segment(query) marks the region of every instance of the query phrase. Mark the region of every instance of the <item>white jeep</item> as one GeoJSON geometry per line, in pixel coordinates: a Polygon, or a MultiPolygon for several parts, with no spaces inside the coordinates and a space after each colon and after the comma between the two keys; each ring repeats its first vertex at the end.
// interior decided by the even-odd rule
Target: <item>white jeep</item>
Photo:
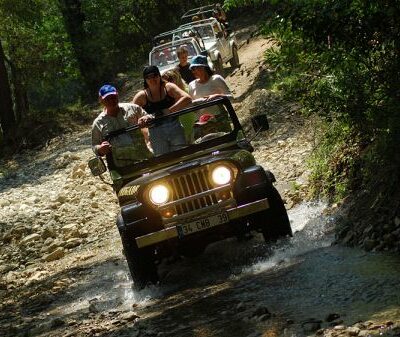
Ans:
{"type": "MultiPolygon", "coordinates": [[[[182,46],[185,47],[188,52],[188,57],[189,63],[192,57],[202,54],[200,55],[208,56],[206,51],[204,45],[201,40],[195,37],[188,37],[186,38],[173,39],[171,41],[154,46],[149,54],[149,64],[154,65],[158,67],[161,73],[174,68],[179,64],[179,60],[176,52],[178,48],[182,46]]],[[[209,59],[210,67],[213,68],[213,65],[210,58],[209,59]]]]}
{"type": "Polygon", "coordinates": [[[182,29],[186,28],[195,30],[199,34],[203,41],[206,49],[214,66],[215,71],[221,75],[223,72],[223,64],[229,62],[232,67],[235,68],[239,66],[238,47],[235,34],[233,33],[228,33],[225,27],[215,18],[206,19],[197,21],[182,25],[178,28],[182,29]]]}

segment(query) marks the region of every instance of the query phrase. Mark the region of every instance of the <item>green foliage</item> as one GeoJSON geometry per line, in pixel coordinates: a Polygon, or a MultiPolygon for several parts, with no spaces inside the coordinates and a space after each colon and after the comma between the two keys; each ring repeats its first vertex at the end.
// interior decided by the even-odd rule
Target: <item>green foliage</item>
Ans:
{"type": "Polygon", "coordinates": [[[17,0],[0,0],[0,12],[5,24],[0,26],[0,34],[3,40],[8,59],[21,77],[22,84],[28,89],[33,105],[48,106],[50,100],[54,104],[60,104],[71,101],[80,96],[72,95],[62,98],[62,90],[63,86],[79,79],[79,74],[68,37],[63,27],[62,18],[54,1],[34,0],[27,1],[17,0]],[[55,96],[60,98],[55,100],[55,96]]]}
{"type": "MultiPolygon", "coordinates": [[[[122,0],[112,4],[105,0],[92,0],[82,1],[83,28],[82,47],[78,50],[73,45],[65,27],[59,0],[0,0],[0,13],[2,20],[0,31],[6,55],[22,76],[22,81],[27,86],[30,102],[34,108],[52,108],[78,101],[84,94],[84,83],[77,59],[77,53],[82,52],[91,62],[90,71],[98,80],[98,86],[105,82],[111,82],[117,73],[129,71],[133,68],[142,67],[150,50],[152,37],[162,31],[174,28],[179,22],[180,15],[187,9],[182,6],[184,2],[176,0],[161,1],[157,0],[122,0]]],[[[187,6],[195,7],[208,1],[187,1],[187,6]]]]}
{"type": "MultiPolygon", "coordinates": [[[[271,67],[275,70],[272,80],[268,83],[270,89],[279,90],[289,99],[294,99],[301,102],[303,113],[317,115],[322,122],[323,133],[311,164],[313,168],[313,180],[316,192],[338,197],[345,195],[350,190],[362,184],[373,176],[379,165],[393,164],[393,157],[397,158],[395,165],[398,165],[398,152],[393,145],[399,140],[400,126],[400,110],[398,109],[400,97],[400,29],[398,23],[400,11],[400,3],[386,0],[367,1],[359,0],[289,0],[273,1],[253,1],[265,9],[266,22],[262,32],[275,40],[275,47],[267,51],[266,58],[271,67]]],[[[247,5],[248,1],[230,0],[225,2],[225,6],[231,7],[247,5]]]]}

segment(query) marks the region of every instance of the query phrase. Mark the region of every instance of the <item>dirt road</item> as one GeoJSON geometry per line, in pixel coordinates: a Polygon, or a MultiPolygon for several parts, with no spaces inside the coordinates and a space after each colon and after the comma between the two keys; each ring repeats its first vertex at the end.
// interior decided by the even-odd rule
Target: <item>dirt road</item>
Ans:
{"type": "Polygon", "coordinates": [[[331,245],[336,214],[322,202],[305,202],[308,173],[305,161],[312,150],[314,138],[313,123],[302,118],[297,112],[297,105],[283,102],[278,95],[263,89],[269,71],[263,60],[263,52],[270,42],[254,34],[255,27],[247,26],[237,29],[242,43],[239,51],[241,67],[233,72],[226,68],[228,82],[236,97],[235,106],[244,125],[255,111],[265,110],[269,114],[271,130],[253,141],[256,158],[276,175],[278,188],[284,196],[295,235],[290,241],[278,243],[275,247],[267,247],[260,236],[241,243],[229,240],[210,246],[202,257],[161,264],[161,285],[138,292],[132,291],[118,233],[114,223],[118,207],[112,189],[90,175],[86,163],[91,154],[88,130],[53,140],[43,151],[25,153],[12,162],[14,169],[0,181],[0,214],[2,245],[0,253],[0,336],[151,336],[232,337],[327,335],[367,336],[373,334],[399,335],[400,309],[400,258],[393,256],[373,254],[331,245]]]}

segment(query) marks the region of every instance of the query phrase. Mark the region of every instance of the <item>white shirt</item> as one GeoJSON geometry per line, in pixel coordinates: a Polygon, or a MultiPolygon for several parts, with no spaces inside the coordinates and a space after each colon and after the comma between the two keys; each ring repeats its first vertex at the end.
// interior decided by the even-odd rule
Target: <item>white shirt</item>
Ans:
{"type": "Polygon", "coordinates": [[[229,99],[233,98],[232,94],[223,77],[216,74],[211,76],[209,80],[205,83],[200,83],[199,78],[189,83],[189,94],[193,99],[197,99],[214,94],[222,94],[226,95],[229,99]]]}

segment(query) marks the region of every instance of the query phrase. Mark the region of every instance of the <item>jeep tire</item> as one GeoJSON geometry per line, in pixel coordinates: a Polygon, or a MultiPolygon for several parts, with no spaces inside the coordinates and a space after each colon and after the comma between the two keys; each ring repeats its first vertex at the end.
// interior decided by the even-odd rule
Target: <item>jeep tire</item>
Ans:
{"type": "Polygon", "coordinates": [[[264,211],[258,213],[255,217],[256,225],[261,225],[261,229],[265,242],[274,242],[278,239],[288,236],[293,236],[287,212],[281,197],[279,193],[274,186],[269,186],[267,194],[270,208],[264,211]]]}
{"type": "Polygon", "coordinates": [[[138,249],[135,239],[126,232],[120,232],[121,239],[125,255],[133,282],[133,288],[136,290],[144,289],[143,288],[150,283],[156,284],[159,279],[157,272],[157,268],[154,262],[150,253],[144,250],[138,249]]]}
{"type": "Polygon", "coordinates": [[[232,57],[230,61],[230,64],[233,69],[239,67],[239,60],[238,51],[236,46],[235,44],[232,48],[232,57]]]}
{"type": "Polygon", "coordinates": [[[223,76],[223,62],[221,56],[218,56],[217,60],[213,62],[214,66],[214,67],[216,74],[218,74],[222,76],[223,76]]]}

